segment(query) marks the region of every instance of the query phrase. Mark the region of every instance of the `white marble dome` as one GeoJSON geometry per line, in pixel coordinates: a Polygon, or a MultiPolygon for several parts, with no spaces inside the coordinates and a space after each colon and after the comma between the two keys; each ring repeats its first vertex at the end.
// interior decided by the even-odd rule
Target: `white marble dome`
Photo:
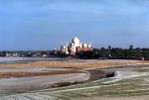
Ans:
{"type": "Polygon", "coordinates": [[[87,47],[87,44],[85,43],[84,42],[83,47],[87,47]]]}
{"type": "Polygon", "coordinates": [[[92,46],[92,44],[89,44],[88,47],[91,48],[92,46]]]}
{"type": "Polygon", "coordinates": [[[73,42],[75,46],[79,46],[80,44],[80,40],[76,37],[75,36],[72,40],[72,44],[73,42]]]}

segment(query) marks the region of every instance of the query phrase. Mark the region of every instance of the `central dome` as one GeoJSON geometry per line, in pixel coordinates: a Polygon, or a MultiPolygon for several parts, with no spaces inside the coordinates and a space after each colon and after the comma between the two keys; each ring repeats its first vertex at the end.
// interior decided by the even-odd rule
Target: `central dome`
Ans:
{"type": "Polygon", "coordinates": [[[80,40],[76,37],[75,36],[72,40],[72,44],[73,43],[78,46],[79,46],[80,42],[80,40]]]}

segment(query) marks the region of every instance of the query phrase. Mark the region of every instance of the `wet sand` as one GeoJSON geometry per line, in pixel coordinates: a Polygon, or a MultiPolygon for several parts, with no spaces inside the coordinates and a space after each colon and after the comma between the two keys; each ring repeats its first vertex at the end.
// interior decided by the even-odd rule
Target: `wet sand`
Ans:
{"type": "Polygon", "coordinates": [[[79,73],[75,74],[69,74],[53,75],[39,76],[27,77],[17,78],[1,79],[0,82],[0,93],[17,93],[31,91],[46,89],[51,88],[54,83],[65,82],[66,82],[83,81],[88,80],[89,76],[88,74],[84,73],[79,73]]]}
{"type": "Polygon", "coordinates": [[[100,97],[102,96],[96,97],[90,97],[78,99],[72,99],[75,100],[149,100],[149,96],[148,95],[144,95],[142,96],[138,96],[124,97],[100,97]]]}
{"type": "MultiPolygon", "coordinates": [[[[79,70],[80,69],[63,68],[65,69],[61,68],[58,71],[58,67],[56,71],[52,69],[50,72],[52,73],[42,72],[40,72],[40,71],[43,71],[38,68],[39,69],[35,69],[34,68],[35,72],[32,71],[32,73],[30,72],[26,69],[23,71],[27,71],[28,72],[19,72],[19,70],[16,71],[18,72],[7,72],[8,70],[6,70],[4,71],[7,71],[2,73],[8,74],[9,77],[0,79],[0,93],[19,93],[32,91],[46,89],[58,87],[71,85],[72,84],[80,84],[97,80],[102,78],[109,77],[108,75],[114,74],[113,73],[113,71],[103,71],[100,69],[91,69],[83,70],[85,69],[79,70]],[[13,75],[13,73],[21,73],[25,76],[20,77],[22,76],[13,75]],[[30,73],[29,75],[24,74],[26,73],[30,73]],[[39,72],[36,72],[37,71],[39,71],[39,72]],[[41,74],[42,73],[44,74],[41,74]],[[39,75],[36,75],[37,74],[39,75]],[[46,74],[48,75],[45,75],[46,74]]],[[[50,70],[49,68],[43,70],[45,71],[50,70]]],[[[21,71],[22,71],[24,70],[22,68],[21,71]]],[[[2,76],[0,77],[4,77],[6,76],[2,76]]],[[[14,71],[14,69],[12,70],[14,71]]]]}

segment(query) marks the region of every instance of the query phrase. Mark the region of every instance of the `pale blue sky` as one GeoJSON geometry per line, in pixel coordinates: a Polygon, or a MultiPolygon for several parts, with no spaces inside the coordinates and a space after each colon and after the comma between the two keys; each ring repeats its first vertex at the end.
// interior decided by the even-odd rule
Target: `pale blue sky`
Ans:
{"type": "Polygon", "coordinates": [[[0,50],[45,50],[57,48],[58,50],[61,43],[66,41],[70,42],[73,37],[76,36],[83,42],[88,42],[86,43],[92,42],[94,47],[102,47],[102,46],[106,47],[110,45],[114,47],[123,47],[125,48],[132,44],[136,47],[149,47],[149,0],[0,0],[0,50]]]}

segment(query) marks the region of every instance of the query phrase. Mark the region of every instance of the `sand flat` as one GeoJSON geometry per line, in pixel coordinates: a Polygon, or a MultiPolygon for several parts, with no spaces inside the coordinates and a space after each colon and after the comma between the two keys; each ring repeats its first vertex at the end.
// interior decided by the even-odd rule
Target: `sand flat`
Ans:
{"type": "MultiPolygon", "coordinates": [[[[103,96],[108,95],[108,91],[112,93],[115,93],[114,89],[124,88],[122,91],[126,89],[126,92],[130,87],[135,89],[133,90],[137,90],[139,86],[140,85],[135,82],[141,82],[142,78],[140,77],[144,77],[145,83],[142,84],[145,84],[149,82],[145,81],[148,79],[148,76],[139,76],[135,78],[132,77],[128,78],[128,80],[122,77],[116,77],[122,79],[119,81],[111,81],[115,79],[102,79],[100,84],[100,80],[95,81],[95,84],[94,82],[77,85],[75,85],[68,87],[63,87],[59,88],[58,86],[56,89],[57,93],[56,95],[53,91],[53,95],[51,90],[54,90],[54,88],[51,89],[52,84],[56,83],[65,82],[81,81],[85,81],[93,77],[94,78],[95,76],[98,80],[100,76],[105,75],[105,71],[109,72],[110,71],[119,71],[123,70],[121,74],[123,74],[127,76],[135,75],[136,74],[140,74],[140,71],[148,71],[148,66],[144,65],[149,65],[149,61],[129,60],[95,60],[65,59],[62,60],[40,61],[39,61],[26,63],[6,64],[0,64],[0,69],[2,69],[0,73],[15,72],[33,72],[31,73],[38,72],[59,71],[73,71],[71,70],[79,71],[83,71],[80,73],[70,73],[60,74],[48,75],[30,76],[17,78],[12,78],[0,79],[0,99],[4,99],[5,100],[9,99],[20,98],[20,100],[23,98],[30,100],[37,98],[48,99],[55,100],[60,99],[60,98],[65,100],[64,96],[72,98],[72,100],[100,100],[98,99],[105,100],[130,100],[128,99],[134,100],[138,100],[142,99],[144,100],[148,100],[148,96],[144,96],[144,95],[139,98],[137,96],[123,97],[120,96],[116,97],[105,97],[103,96]],[[100,88],[104,88],[106,94],[102,96],[98,90],[99,89],[100,91],[100,88]],[[137,65],[145,66],[146,70],[142,69],[137,65]],[[133,84],[132,84],[128,82],[133,78],[134,82],[133,84]],[[116,88],[116,85],[111,84],[116,83],[119,87],[116,88]],[[88,71],[91,73],[87,73],[88,69],[93,71],[88,71]],[[120,83],[123,82],[123,79],[126,84],[120,83]],[[103,86],[102,84],[108,83],[107,82],[109,83],[103,86]],[[109,88],[113,89],[114,90],[108,90],[109,88]],[[75,91],[69,91],[69,89],[73,90],[75,91]],[[81,96],[85,96],[87,97],[83,98],[81,96]],[[88,97],[88,95],[90,95],[93,97],[88,97]],[[139,67],[131,67],[133,66],[137,66],[139,67]],[[95,92],[96,96],[93,96],[95,92]],[[77,93],[80,97],[78,98],[77,93]],[[136,83],[138,85],[133,85],[136,83]],[[63,90],[65,92],[60,92],[63,90]],[[122,67],[117,67],[117,66],[121,66],[122,67]],[[8,93],[11,93],[11,94],[8,95],[8,93]],[[15,93],[14,96],[12,93],[15,93]],[[77,98],[75,98],[75,94],[76,96],[77,98]],[[90,75],[93,74],[95,75],[90,75]],[[124,85],[125,87],[122,86],[124,85]]],[[[148,85],[144,85],[142,86],[146,86],[148,85]]]]}
{"type": "Polygon", "coordinates": [[[5,93],[20,92],[30,91],[44,89],[50,88],[52,84],[62,82],[69,82],[80,81],[84,81],[88,79],[89,77],[89,75],[85,73],[78,73],[74,74],[69,74],[53,75],[39,76],[29,77],[15,78],[5,79],[1,79],[0,82],[0,93],[5,93]]]}

